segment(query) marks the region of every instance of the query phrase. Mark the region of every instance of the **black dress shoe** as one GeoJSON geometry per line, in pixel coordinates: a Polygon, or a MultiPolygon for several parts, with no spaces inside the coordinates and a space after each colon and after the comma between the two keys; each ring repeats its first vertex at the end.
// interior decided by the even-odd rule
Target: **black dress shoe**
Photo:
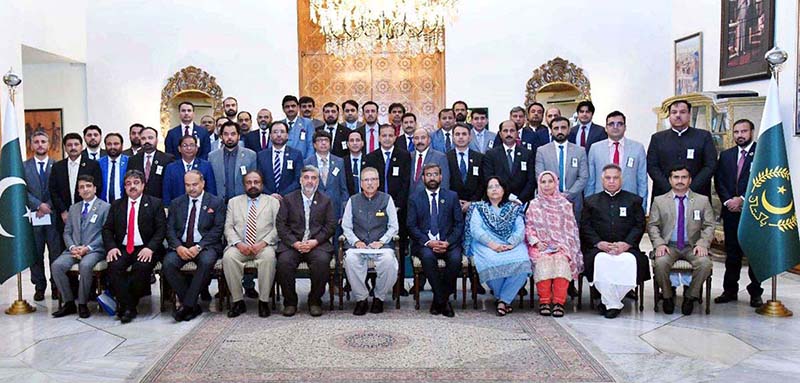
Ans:
{"type": "Polygon", "coordinates": [[[208,302],[212,300],[212,297],[207,287],[200,292],[200,299],[205,302],[208,302]]]}
{"type": "Polygon", "coordinates": [[[44,290],[37,290],[34,295],[33,297],[34,301],[43,301],[45,297],[45,293],[44,290]]]}
{"type": "MultiPolygon", "coordinates": [[[[404,287],[400,289],[400,296],[405,297],[409,296],[409,292],[404,287]]],[[[419,290],[422,291],[422,289],[419,290]]]]}
{"type": "Polygon", "coordinates": [[[191,311],[190,310],[189,315],[186,320],[191,320],[202,314],[202,310],[203,311],[200,305],[195,305],[191,311]]]}
{"type": "Polygon", "coordinates": [[[182,306],[179,308],[174,310],[172,315],[174,319],[176,322],[180,322],[185,321],[188,315],[188,311],[186,306],[182,306]]]}
{"type": "Polygon", "coordinates": [[[739,300],[738,299],[738,296],[735,294],[730,294],[724,293],[714,299],[714,303],[717,304],[721,304],[739,300]]]}
{"type": "Polygon", "coordinates": [[[78,307],[78,314],[80,318],[85,319],[90,317],[91,315],[87,305],[85,304],[79,304],[78,307]]]}
{"type": "Polygon", "coordinates": [[[630,290],[627,294],[626,292],[625,298],[630,299],[635,301],[638,297],[636,291],[634,290],[630,290]]]}
{"type": "Polygon", "coordinates": [[[674,313],[675,306],[674,299],[675,298],[665,298],[663,301],[663,309],[664,313],[670,315],[674,313]]]}
{"type": "Polygon", "coordinates": [[[681,311],[683,315],[691,315],[693,311],[694,305],[694,299],[686,297],[683,301],[681,307],[681,311]]]}
{"type": "Polygon", "coordinates": [[[429,310],[430,314],[435,315],[440,315],[441,313],[439,304],[432,302],[429,310]]]}
{"type": "Polygon", "coordinates": [[[74,302],[65,302],[61,308],[53,313],[51,314],[55,318],[60,318],[69,315],[76,314],[77,310],[76,306],[74,302]]]}
{"type": "Polygon", "coordinates": [[[449,301],[448,300],[441,308],[442,314],[446,317],[454,317],[454,311],[449,301]]]}
{"type": "Polygon", "coordinates": [[[366,300],[359,301],[357,302],[353,312],[354,315],[361,316],[366,314],[369,308],[367,300],[365,299],[366,300]]]}
{"type": "Polygon", "coordinates": [[[575,285],[574,281],[571,281],[568,287],[568,289],[567,293],[569,297],[574,298],[578,296],[578,292],[576,288],[575,289],[575,285]]]}
{"type": "Polygon", "coordinates": [[[605,318],[610,319],[616,318],[621,312],[621,310],[619,309],[607,309],[604,315],[605,318]]]}
{"type": "Polygon", "coordinates": [[[242,300],[232,303],[231,307],[226,315],[230,318],[238,317],[241,314],[246,312],[246,306],[244,300],[242,300]]]}
{"type": "Polygon", "coordinates": [[[598,313],[601,315],[605,315],[607,312],[608,311],[605,305],[601,303],[598,306],[598,313]]]}
{"type": "Polygon", "coordinates": [[[258,293],[253,286],[245,289],[245,297],[253,299],[255,299],[259,298],[259,294],[258,293]]]}
{"type": "Polygon", "coordinates": [[[132,311],[132,310],[129,309],[124,312],[120,318],[120,323],[125,324],[129,323],[134,319],[135,315],[132,311]]]}
{"type": "Polygon", "coordinates": [[[383,311],[383,301],[379,299],[375,298],[377,299],[374,299],[370,308],[370,313],[376,314],[384,312],[383,311]]]}
{"type": "Polygon", "coordinates": [[[258,313],[259,317],[265,318],[270,316],[271,312],[269,305],[269,302],[264,302],[259,300],[258,305],[258,313]]]}
{"type": "Polygon", "coordinates": [[[757,296],[751,296],[749,305],[751,306],[749,307],[757,308],[761,307],[763,305],[763,301],[761,296],[759,295],[757,296]]]}
{"type": "Polygon", "coordinates": [[[477,290],[477,294],[481,295],[485,295],[486,294],[486,290],[485,289],[482,285],[478,285],[477,290]]]}
{"type": "Polygon", "coordinates": [[[138,315],[138,311],[136,308],[136,306],[131,307],[133,308],[128,308],[126,311],[127,315],[128,315],[132,318],[130,319],[135,319],[138,315]]]}

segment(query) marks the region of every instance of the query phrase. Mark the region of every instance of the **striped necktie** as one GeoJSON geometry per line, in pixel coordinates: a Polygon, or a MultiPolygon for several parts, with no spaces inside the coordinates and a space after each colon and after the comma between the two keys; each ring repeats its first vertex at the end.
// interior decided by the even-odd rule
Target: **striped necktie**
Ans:
{"type": "Polygon", "coordinates": [[[256,242],[257,220],[257,210],[258,198],[250,199],[250,204],[247,217],[245,235],[245,243],[251,245],[256,242]]]}
{"type": "Polygon", "coordinates": [[[276,151],[274,156],[273,169],[275,188],[276,192],[280,189],[281,169],[281,151],[276,151]]]}

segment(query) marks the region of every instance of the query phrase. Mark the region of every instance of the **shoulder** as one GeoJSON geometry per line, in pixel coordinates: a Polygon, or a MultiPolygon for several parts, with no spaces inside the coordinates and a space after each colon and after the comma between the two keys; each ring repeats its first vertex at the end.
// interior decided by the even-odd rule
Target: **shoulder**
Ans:
{"type": "Polygon", "coordinates": [[[248,158],[248,157],[253,158],[257,157],[256,156],[256,152],[250,149],[242,147],[239,148],[239,149],[243,157],[248,158]]]}

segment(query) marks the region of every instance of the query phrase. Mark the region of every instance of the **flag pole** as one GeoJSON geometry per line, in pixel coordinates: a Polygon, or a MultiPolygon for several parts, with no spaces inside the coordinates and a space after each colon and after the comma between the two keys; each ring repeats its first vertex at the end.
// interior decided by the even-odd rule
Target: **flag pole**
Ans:
{"type": "MultiPolygon", "coordinates": [[[[792,311],[785,307],[780,300],[777,299],[777,275],[771,277],[771,299],[755,310],[758,314],[770,317],[789,317],[793,315],[792,311]]],[[[772,75],[775,77],[777,84],[779,80],[779,73],[782,65],[788,58],[787,52],[775,46],[765,54],[765,59],[769,64],[772,75]]]]}
{"type": "MultiPolygon", "coordinates": [[[[22,289],[22,276],[21,272],[17,272],[17,281],[18,297],[5,311],[6,314],[11,315],[16,315],[32,313],[36,311],[36,308],[31,305],[23,298],[22,289]]],[[[18,75],[9,70],[10,71],[3,76],[3,81],[9,88],[9,95],[11,103],[14,104],[16,87],[21,84],[22,80],[18,75]]],[[[17,127],[12,127],[13,129],[17,129],[17,127]]]]}

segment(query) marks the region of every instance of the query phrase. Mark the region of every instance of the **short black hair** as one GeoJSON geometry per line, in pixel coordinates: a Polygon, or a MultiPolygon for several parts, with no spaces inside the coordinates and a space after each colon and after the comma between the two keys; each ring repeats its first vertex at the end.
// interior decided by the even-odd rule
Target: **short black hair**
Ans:
{"type": "Polygon", "coordinates": [[[401,118],[401,121],[408,117],[412,117],[416,123],[417,119],[417,118],[415,114],[411,112],[406,112],[406,114],[405,112],[401,118]]]}
{"type": "Polygon", "coordinates": [[[234,103],[235,101],[238,107],[238,101],[235,97],[229,96],[227,97],[223,100],[223,105],[224,103],[224,102],[230,99],[234,101],[234,103]]]}
{"type": "Polygon", "coordinates": [[[502,199],[500,204],[510,201],[509,200],[510,191],[507,184],[501,177],[497,176],[490,176],[486,181],[484,188],[485,191],[483,201],[489,201],[488,189],[488,185],[491,180],[497,180],[498,183],[504,191],[502,199]]]}
{"type": "Polygon", "coordinates": [[[221,136],[226,127],[233,126],[235,127],[237,135],[241,135],[241,125],[236,122],[228,120],[227,122],[223,123],[224,124],[220,127],[220,131],[219,133],[221,136]]]}
{"type": "Polygon", "coordinates": [[[442,170],[441,166],[437,163],[428,163],[423,166],[422,172],[423,174],[429,169],[433,168],[437,168],[441,174],[442,170]]]}
{"type": "Polygon", "coordinates": [[[282,107],[286,105],[285,104],[292,101],[298,104],[299,104],[298,98],[295,96],[291,95],[287,95],[283,97],[282,102],[282,107]]]}
{"type": "Polygon", "coordinates": [[[349,142],[349,140],[350,136],[354,134],[358,134],[362,141],[364,140],[364,136],[361,132],[360,130],[354,129],[355,130],[350,130],[347,134],[347,138],[349,142]]]}
{"type": "Polygon", "coordinates": [[[270,131],[272,131],[272,128],[277,125],[282,125],[288,133],[289,129],[288,124],[283,121],[279,120],[277,121],[273,121],[269,126],[270,131]]]}
{"type": "Polygon", "coordinates": [[[193,135],[183,135],[185,136],[181,136],[179,140],[179,146],[183,144],[183,143],[186,139],[190,138],[194,140],[195,144],[198,144],[199,142],[197,137],[193,135]]]}
{"type": "Polygon", "coordinates": [[[95,130],[100,133],[101,137],[102,135],[102,131],[100,127],[96,125],[89,125],[83,129],[83,135],[86,135],[88,131],[95,130]]]}
{"type": "Polygon", "coordinates": [[[122,135],[116,132],[111,132],[104,137],[104,144],[108,138],[111,137],[116,137],[120,139],[120,143],[123,144],[124,144],[124,139],[122,135]]]}
{"type": "Polygon", "coordinates": [[[247,111],[240,111],[237,115],[237,119],[239,119],[242,114],[247,114],[250,119],[252,120],[252,114],[247,111]]]}
{"type": "Polygon", "coordinates": [[[595,111],[595,107],[592,102],[588,100],[584,100],[584,101],[579,102],[576,108],[576,112],[579,112],[581,108],[586,107],[587,107],[589,111],[593,114],[595,111]]]}
{"type": "Polygon", "coordinates": [[[315,144],[318,139],[325,138],[329,140],[329,142],[332,141],[332,138],[329,132],[328,132],[324,129],[320,129],[315,132],[313,137],[313,141],[311,141],[315,144]]]}
{"type": "Polygon", "coordinates": [[[390,104],[388,110],[390,114],[392,110],[396,108],[400,108],[401,109],[401,113],[404,114],[406,113],[406,109],[405,107],[402,103],[398,103],[397,102],[390,104]]]}
{"type": "Polygon", "coordinates": [[[328,102],[323,105],[323,110],[326,108],[334,107],[335,108],[338,113],[340,109],[338,105],[338,104],[332,102],[328,102]]]}
{"type": "Polygon", "coordinates": [[[390,124],[386,123],[388,124],[381,124],[378,129],[379,133],[384,129],[391,128],[392,133],[393,133],[394,135],[395,131],[394,127],[390,124]]]}
{"type": "Polygon", "coordinates": [[[354,100],[350,99],[345,101],[342,104],[342,109],[344,109],[346,105],[350,104],[351,105],[357,110],[359,109],[359,103],[354,100]]]}
{"type": "Polygon", "coordinates": [[[244,185],[246,177],[247,177],[252,174],[255,174],[259,176],[259,178],[262,182],[263,183],[264,178],[262,173],[257,169],[253,169],[246,172],[242,177],[242,181],[243,185],[244,185]]]}
{"type": "Polygon", "coordinates": [[[129,128],[129,132],[133,130],[134,128],[139,127],[140,129],[144,129],[144,125],[143,125],[140,123],[133,123],[129,128]]]}
{"type": "Polygon", "coordinates": [[[77,177],[77,181],[80,182],[80,181],[87,182],[94,184],[94,177],[91,175],[86,174],[82,174],[77,177]]]}
{"type": "Polygon", "coordinates": [[[442,108],[438,113],[438,118],[441,119],[441,118],[444,113],[449,113],[447,112],[454,113],[453,109],[449,108],[442,108]]]}
{"type": "Polygon", "coordinates": [[[463,104],[465,108],[465,109],[469,109],[469,108],[466,102],[461,100],[456,100],[452,105],[451,109],[455,109],[455,106],[459,104],[463,104]]]}
{"type": "Polygon", "coordinates": [[[469,126],[462,122],[457,122],[453,129],[454,132],[456,128],[463,128],[467,130],[469,134],[471,134],[471,130],[469,126]]]}
{"type": "Polygon", "coordinates": [[[626,123],[626,118],[624,114],[622,112],[615,110],[608,114],[606,118],[606,122],[608,122],[608,118],[609,119],[613,117],[622,117],[623,121],[623,123],[626,123]]]}
{"type": "Polygon", "coordinates": [[[192,110],[194,110],[194,104],[188,101],[182,101],[178,106],[178,110],[180,110],[183,105],[188,105],[192,107],[192,110]]]}
{"type": "Polygon", "coordinates": [[[315,106],[315,101],[312,97],[308,96],[301,96],[298,101],[298,104],[305,104],[309,103],[312,104],[312,107],[315,106]]]}
{"type": "Polygon", "coordinates": [[[78,140],[81,145],[83,144],[83,140],[80,134],[72,132],[65,135],[63,139],[63,144],[66,145],[67,141],[72,140],[78,140]]]}
{"type": "Polygon", "coordinates": [[[372,105],[374,105],[377,111],[379,108],[378,104],[371,100],[366,102],[362,105],[362,112],[367,106],[372,105]]]}
{"type": "Polygon", "coordinates": [[[126,172],[123,179],[123,183],[129,179],[130,178],[135,178],[140,179],[141,183],[145,183],[145,177],[143,172],[139,170],[133,169],[131,169],[126,172]]]}
{"type": "Polygon", "coordinates": [[[230,120],[228,117],[224,116],[220,116],[215,119],[215,124],[219,122],[219,121],[223,119],[231,121],[230,120]]]}
{"type": "Polygon", "coordinates": [[[676,105],[677,104],[681,104],[681,103],[686,105],[689,112],[691,112],[692,105],[691,104],[691,103],[684,99],[680,99],[672,102],[668,105],[667,111],[671,110],[672,106],[676,105]]]}
{"type": "Polygon", "coordinates": [[[141,132],[140,130],[140,136],[144,131],[151,130],[155,133],[156,137],[158,137],[158,132],[155,128],[147,126],[147,127],[142,128],[141,132]]]}
{"type": "Polygon", "coordinates": [[[560,122],[562,121],[566,122],[569,127],[570,123],[569,119],[566,118],[562,116],[558,116],[558,117],[553,118],[550,123],[550,127],[552,127],[556,122],[560,122]]]}
{"type": "Polygon", "coordinates": [[[602,169],[601,173],[605,172],[606,170],[613,169],[621,172],[622,170],[620,166],[616,164],[612,163],[608,163],[610,164],[606,164],[602,169]]]}
{"type": "Polygon", "coordinates": [[[488,108],[474,108],[471,113],[473,117],[475,114],[479,114],[484,116],[488,118],[488,108]]]}
{"type": "Polygon", "coordinates": [[[685,170],[689,172],[691,178],[691,173],[685,164],[678,164],[670,168],[669,173],[669,177],[671,177],[672,176],[674,172],[685,170]]]}
{"type": "Polygon", "coordinates": [[[745,123],[749,125],[751,131],[752,131],[756,128],[755,127],[752,121],[748,119],[744,118],[745,119],[740,119],[734,122],[735,123],[731,126],[734,127],[741,123],[745,123]]]}
{"type": "Polygon", "coordinates": [[[537,106],[541,107],[543,112],[545,111],[545,109],[544,105],[538,102],[534,102],[529,105],[528,104],[527,111],[529,112],[532,106],[537,106]]]}

